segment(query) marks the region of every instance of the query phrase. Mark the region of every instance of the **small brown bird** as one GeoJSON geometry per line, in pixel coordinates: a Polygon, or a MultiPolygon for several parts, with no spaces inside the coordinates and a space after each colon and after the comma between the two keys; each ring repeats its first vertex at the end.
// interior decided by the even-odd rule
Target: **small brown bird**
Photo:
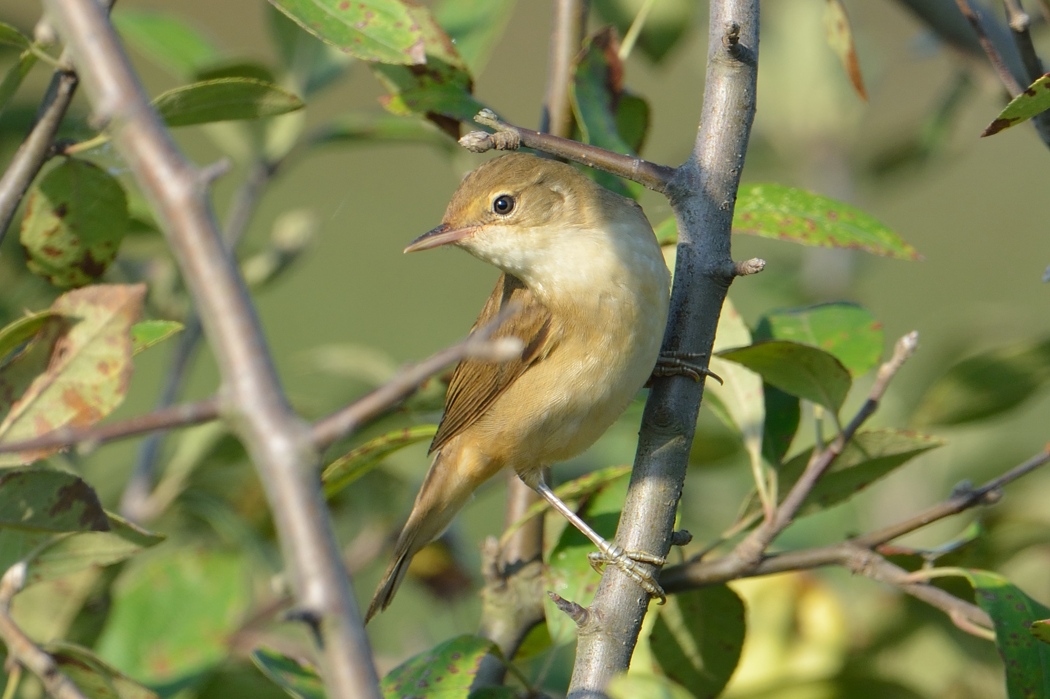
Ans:
{"type": "Polygon", "coordinates": [[[448,388],[444,415],[430,450],[435,455],[388,567],[366,614],[366,621],[389,605],[415,553],[440,534],[483,481],[508,466],[595,543],[604,558],[624,569],[656,596],[662,592],[651,576],[638,570],[634,561],[662,564],[662,559],[626,553],[597,534],[554,494],[541,477],[545,466],[574,457],[594,443],[612,424],[651,375],[657,363],[668,311],[670,277],[654,233],[639,205],[600,186],[566,164],[518,152],[489,161],[468,175],[453,196],[441,224],[410,244],[405,253],[452,244],[503,270],[474,327],[488,323],[510,302],[518,308],[493,337],[519,337],[525,345],[520,357],[500,364],[468,359],[457,366],[448,388]]]}

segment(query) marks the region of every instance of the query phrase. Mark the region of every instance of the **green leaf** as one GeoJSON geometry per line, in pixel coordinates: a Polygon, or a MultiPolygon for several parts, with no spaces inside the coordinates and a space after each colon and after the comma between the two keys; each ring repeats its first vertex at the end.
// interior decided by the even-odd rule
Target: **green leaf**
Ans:
{"type": "Polygon", "coordinates": [[[270,0],[272,4],[313,35],[360,59],[395,64],[420,65],[426,63],[422,28],[415,20],[412,8],[397,0],[369,0],[350,2],[339,0],[270,0]]]}
{"type": "Polygon", "coordinates": [[[33,41],[13,26],[4,22],[0,22],[0,44],[15,46],[19,49],[24,50],[29,48],[33,41]]]}
{"type": "Polygon", "coordinates": [[[193,26],[175,15],[150,10],[132,9],[119,6],[112,14],[113,23],[126,42],[161,67],[178,76],[187,78],[221,58],[221,53],[211,40],[193,26]]]}
{"type": "Polygon", "coordinates": [[[854,377],[864,374],[878,364],[883,350],[884,338],[882,326],[870,311],[856,304],[837,302],[817,305],[803,308],[782,310],[769,313],[760,320],[755,332],[756,339],[761,340],[771,339],[792,341],[817,347],[836,357],[854,377]]]}
{"type": "MultiPolygon", "coordinates": [[[[692,0],[660,0],[651,3],[650,11],[644,22],[637,45],[651,61],[660,62],[678,45],[680,41],[693,26],[698,15],[697,4],[692,0]]],[[[649,0],[595,0],[593,4],[603,20],[614,24],[622,36],[626,36],[627,31],[649,0]]]]}
{"type": "Polygon", "coordinates": [[[109,531],[84,532],[55,536],[39,547],[28,557],[27,584],[64,577],[87,568],[108,566],[126,559],[163,541],[164,537],[144,530],[112,513],[106,513],[109,531]]]}
{"type": "Polygon", "coordinates": [[[196,71],[192,76],[194,82],[206,82],[229,78],[243,78],[271,84],[276,82],[276,77],[270,68],[257,62],[246,60],[233,60],[210,64],[196,71]]]}
{"type": "Polygon", "coordinates": [[[977,603],[992,619],[996,634],[996,644],[1005,664],[1007,694],[1010,699],[1030,699],[1050,697],[1050,647],[1036,640],[1029,632],[1032,623],[1050,616],[1050,608],[1031,598],[1005,578],[993,572],[969,569],[959,571],[972,585],[977,603]]]}
{"type": "Polygon", "coordinates": [[[83,286],[99,278],[115,258],[129,224],[127,197],[121,184],[105,171],[90,162],[69,158],[47,172],[30,191],[21,228],[20,240],[29,258],[28,268],[57,286],[83,286]]]}
{"type": "MultiPolygon", "coordinates": [[[[132,370],[130,328],[140,315],[146,288],[141,285],[95,285],[63,294],[51,305],[51,312],[79,321],[67,329],[64,317],[50,319],[48,326],[18,358],[0,369],[0,414],[6,414],[0,425],[0,442],[12,442],[33,438],[65,425],[82,427],[93,424],[107,415],[123,401],[132,370]],[[15,400],[7,404],[4,397],[15,400]]],[[[24,454],[0,454],[0,465],[24,463],[55,451],[48,450],[24,454]]]]}
{"type": "Polygon", "coordinates": [[[56,641],[44,645],[42,649],[51,656],[60,670],[90,699],[157,699],[159,695],[130,678],[98,657],[89,649],[62,641],[56,641]]]}
{"type": "Polygon", "coordinates": [[[740,186],[733,221],[734,232],[747,233],[814,246],[857,249],[879,255],[911,260],[922,259],[915,249],[873,217],[858,209],[838,201],[802,190],[774,184],[749,184],[740,186]]]}
{"type": "Polygon", "coordinates": [[[296,699],[325,699],[326,696],[321,678],[313,667],[305,665],[290,657],[273,650],[263,648],[251,652],[251,659],[264,675],[296,699]]]}
{"type": "MultiPolygon", "coordinates": [[[[617,55],[619,44],[614,31],[610,26],[589,37],[573,66],[573,80],[570,84],[570,97],[577,124],[584,142],[623,154],[633,154],[632,149],[620,134],[617,121],[618,104],[622,90],[623,65],[617,55]]],[[[622,195],[637,198],[643,190],[642,186],[633,182],[627,182],[609,174],[595,171],[593,175],[598,182],[622,195]]]]}
{"type": "Polygon", "coordinates": [[[85,481],[70,473],[38,469],[0,471],[0,528],[9,527],[34,531],[57,532],[107,531],[110,525],[96,493],[85,481]]]}
{"type": "Polygon", "coordinates": [[[1041,619],[1043,620],[1033,621],[1029,629],[1032,636],[1043,643],[1050,644],[1050,619],[1041,619]]]}
{"type": "MultiPolygon", "coordinates": [[[[549,553],[547,571],[547,589],[565,598],[584,606],[590,605],[601,578],[590,566],[588,554],[595,550],[594,544],[571,524],[566,524],[558,540],[549,553]]],[[[614,537],[629,481],[629,472],[625,472],[619,479],[609,482],[588,499],[578,512],[596,532],[608,540],[614,537]]],[[[545,598],[546,618],[550,638],[555,646],[570,642],[576,636],[576,625],[565,613],[557,609],[549,598],[545,598]]]]}
{"type": "Polygon", "coordinates": [[[458,697],[466,699],[481,661],[485,655],[499,652],[492,641],[472,635],[462,635],[449,640],[408,660],[391,671],[381,680],[380,687],[385,699],[402,699],[417,694],[421,688],[426,688],[421,695],[454,699],[458,697]]]}
{"type": "Polygon", "coordinates": [[[699,695],[686,689],[671,679],[662,676],[637,672],[632,672],[628,674],[617,674],[610,680],[605,689],[605,693],[611,699],[696,699],[699,695]]]}
{"type": "Polygon", "coordinates": [[[726,585],[716,585],[674,595],[660,609],[650,636],[650,644],[653,658],[663,674],[691,691],[695,697],[716,697],[728,682],[739,662],[746,631],[744,602],[726,585]]]}
{"type": "Polygon", "coordinates": [[[96,647],[99,655],[143,681],[152,684],[171,681],[200,673],[213,667],[227,657],[230,651],[228,639],[239,628],[248,607],[248,589],[245,562],[241,556],[187,547],[156,552],[124,570],[113,588],[113,606],[105,627],[96,647]]]}
{"type": "Polygon", "coordinates": [[[958,425],[995,416],[1019,406],[1041,389],[1050,378],[1050,339],[1002,347],[965,359],[952,366],[926,391],[913,415],[913,423],[920,425],[958,425]]]}
{"type": "Polygon", "coordinates": [[[427,424],[398,430],[381,435],[355,448],[326,466],[322,474],[325,496],[330,498],[379,465],[392,454],[407,446],[432,439],[437,431],[437,425],[427,424]]]}
{"type": "Polygon", "coordinates": [[[837,414],[851,386],[851,379],[848,371],[834,356],[814,347],[781,340],[771,340],[717,353],[722,358],[739,363],[761,375],[766,382],[788,393],[821,405],[837,414]]]}
{"type": "Polygon", "coordinates": [[[257,119],[281,115],[301,109],[305,106],[299,97],[273,84],[245,78],[227,78],[195,83],[167,91],[153,100],[153,104],[168,125],[175,127],[233,120],[257,119]]]}
{"type": "Polygon", "coordinates": [[[995,120],[988,125],[982,133],[982,137],[990,136],[1027,120],[1045,111],[1050,108],[1050,74],[1046,74],[1037,79],[1027,88],[1008,103],[995,120]]]}
{"type": "Polygon", "coordinates": [[[25,78],[38,59],[36,54],[28,50],[21,53],[17,62],[11,65],[0,84],[0,114],[2,114],[5,108],[10,102],[25,78]]]}
{"type": "Polygon", "coordinates": [[[478,74],[487,62],[492,51],[498,43],[508,24],[515,5],[515,0],[488,0],[480,4],[474,0],[441,0],[432,10],[434,17],[453,40],[457,51],[473,74],[478,74]]]}
{"type": "Polygon", "coordinates": [[[617,131],[628,147],[630,152],[637,153],[641,151],[647,137],[650,121],[650,108],[648,103],[644,98],[624,90],[620,93],[615,115],[617,131]]]}
{"type": "Polygon", "coordinates": [[[790,448],[799,427],[801,416],[800,402],[798,398],[764,382],[762,389],[765,409],[765,421],[763,426],[762,455],[769,464],[779,465],[790,448]]]}
{"type": "Polygon", "coordinates": [[[0,367],[6,365],[11,358],[12,354],[21,349],[28,341],[37,336],[49,321],[59,317],[55,312],[49,310],[27,315],[0,329],[0,367]]]}
{"type": "Polygon", "coordinates": [[[183,330],[184,325],[176,321],[162,320],[149,320],[134,324],[130,329],[134,356],[183,330]]]}
{"type": "MultiPolygon", "coordinates": [[[[929,450],[944,445],[943,439],[912,432],[893,430],[877,430],[857,433],[812,490],[799,514],[807,514],[828,508],[845,501],[875,481],[887,475],[917,456],[929,450]]],[[[802,474],[812,454],[812,447],[795,456],[780,468],[780,488],[782,495],[786,495],[802,474]]]]}
{"type": "Polygon", "coordinates": [[[292,79],[294,85],[299,93],[308,97],[329,85],[344,74],[354,59],[334,46],[318,39],[272,5],[266,5],[270,31],[272,37],[282,64],[292,79]]]}

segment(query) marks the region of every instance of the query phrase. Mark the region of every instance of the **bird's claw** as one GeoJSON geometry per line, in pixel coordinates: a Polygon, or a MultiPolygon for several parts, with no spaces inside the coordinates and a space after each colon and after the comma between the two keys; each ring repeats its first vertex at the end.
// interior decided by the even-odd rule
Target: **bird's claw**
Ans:
{"type": "Polygon", "coordinates": [[[667,563],[665,558],[643,552],[631,551],[625,551],[617,546],[611,546],[608,551],[596,551],[588,554],[588,561],[595,571],[601,574],[606,564],[612,563],[640,586],[653,598],[657,599],[662,606],[666,601],[666,593],[656,580],[653,574],[640,568],[638,564],[644,564],[660,567],[667,563]]]}
{"type": "Polygon", "coordinates": [[[661,352],[652,373],[653,377],[680,376],[686,376],[698,382],[705,376],[709,376],[719,382],[719,384],[724,384],[723,379],[709,369],[706,362],[698,361],[706,359],[707,353],[667,352],[661,352]]]}

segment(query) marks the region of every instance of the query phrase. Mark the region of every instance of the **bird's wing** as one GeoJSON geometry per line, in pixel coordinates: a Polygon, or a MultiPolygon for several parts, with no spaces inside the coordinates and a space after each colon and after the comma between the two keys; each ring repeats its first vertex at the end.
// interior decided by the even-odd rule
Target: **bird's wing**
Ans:
{"type": "Polygon", "coordinates": [[[547,356],[557,343],[557,333],[553,327],[550,312],[521,281],[511,275],[503,274],[498,280],[475,325],[475,329],[489,322],[508,304],[517,304],[518,310],[492,335],[493,339],[503,337],[518,337],[525,345],[520,356],[505,362],[486,362],[473,359],[465,359],[455,369],[448,388],[444,415],[430,450],[436,450],[476,421],[502,393],[530,367],[547,356]]]}

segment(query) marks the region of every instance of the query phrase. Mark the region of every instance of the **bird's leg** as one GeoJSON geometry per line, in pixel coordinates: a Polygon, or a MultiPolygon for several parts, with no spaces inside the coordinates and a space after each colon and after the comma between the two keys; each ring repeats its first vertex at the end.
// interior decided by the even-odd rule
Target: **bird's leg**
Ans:
{"type": "Polygon", "coordinates": [[[555,494],[546,482],[540,479],[533,487],[552,507],[560,513],[595,545],[600,551],[589,554],[588,560],[599,574],[603,565],[611,562],[636,582],[651,596],[658,599],[661,604],[667,599],[664,591],[651,573],[640,568],[639,564],[647,564],[660,567],[667,562],[664,558],[642,552],[626,551],[621,547],[606,540],[592,528],[555,494]]]}
{"type": "Polygon", "coordinates": [[[724,383],[721,377],[711,371],[706,360],[708,356],[707,353],[698,353],[661,351],[651,377],[686,376],[698,382],[704,376],[708,376],[716,380],[720,384],[724,383]]]}

